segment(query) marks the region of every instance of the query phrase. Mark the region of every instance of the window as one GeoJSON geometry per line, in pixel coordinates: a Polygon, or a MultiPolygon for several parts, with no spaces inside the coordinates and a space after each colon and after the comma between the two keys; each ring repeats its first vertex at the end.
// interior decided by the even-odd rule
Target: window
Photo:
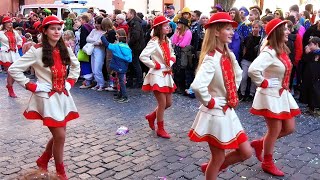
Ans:
{"type": "Polygon", "coordinates": [[[69,9],[62,8],[61,11],[62,11],[61,14],[62,18],[61,16],[62,20],[64,20],[69,16],[67,15],[71,12],[70,11],[69,9]]]}

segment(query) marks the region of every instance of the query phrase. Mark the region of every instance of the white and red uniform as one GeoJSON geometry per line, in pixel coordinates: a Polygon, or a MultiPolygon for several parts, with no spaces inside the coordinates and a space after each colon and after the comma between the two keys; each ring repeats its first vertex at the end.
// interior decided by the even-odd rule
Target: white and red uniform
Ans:
{"type": "Polygon", "coordinates": [[[290,77],[292,66],[290,59],[286,53],[281,54],[279,57],[276,55],[276,51],[269,46],[266,46],[257,58],[253,62],[249,68],[248,73],[252,80],[258,87],[256,92],[252,106],[250,110],[251,114],[260,115],[268,118],[272,118],[284,120],[289,119],[300,114],[301,113],[298,106],[296,102],[289,91],[289,87],[290,77]],[[280,82],[280,86],[273,88],[268,88],[268,81],[265,79],[270,79],[273,78],[278,78],[280,82]]]}
{"type": "Polygon", "coordinates": [[[172,72],[170,68],[175,61],[175,57],[173,49],[171,43],[171,41],[167,38],[168,43],[164,41],[160,43],[158,38],[155,37],[150,40],[145,48],[142,52],[140,56],[140,60],[150,69],[144,80],[143,87],[142,85],[142,90],[147,91],[157,91],[167,93],[171,93],[175,91],[176,87],[172,77],[172,72]]]}
{"type": "Polygon", "coordinates": [[[242,71],[235,58],[234,54],[230,52],[231,58],[217,49],[215,52],[210,54],[205,57],[201,65],[191,86],[195,93],[197,98],[202,104],[189,133],[190,141],[200,142],[205,141],[212,145],[221,149],[237,149],[241,143],[245,142],[248,138],[244,131],[239,119],[235,113],[234,108],[238,103],[237,90],[240,84],[242,76],[242,71]],[[222,109],[224,110],[214,108],[214,97],[225,97],[227,100],[227,105],[222,109]]]}
{"type": "Polygon", "coordinates": [[[14,30],[10,31],[4,30],[0,32],[1,51],[0,56],[0,65],[4,65],[2,66],[8,67],[14,62],[20,58],[20,56],[18,50],[21,46],[22,48],[22,39],[18,33],[14,30]]]}
{"type": "Polygon", "coordinates": [[[27,68],[31,67],[35,70],[35,74],[39,83],[48,83],[52,84],[52,89],[50,93],[42,92],[36,92],[32,94],[28,106],[24,113],[25,118],[29,120],[43,120],[43,125],[51,127],[63,127],[69,121],[79,117],[79,115],[70,92],[65,87],[65,82],[68,81],[72,87],[80,75],[80,65],[71,48],[68,48],[69,55],[71,60],[69,73],[67,76],[67,67],[63,65],[60,57],[60,53],[58,49],[54,49],[52,53],[54,64],[52,67],[44,67],[42,60],[42,48],[40,44],[31,47],[29,51],[17,61],[10,66],[9,71],[10,75],[22,86],[32,91],[35,91],[36,86],[30,85],[30,80],[23,73],[27,68]]]}

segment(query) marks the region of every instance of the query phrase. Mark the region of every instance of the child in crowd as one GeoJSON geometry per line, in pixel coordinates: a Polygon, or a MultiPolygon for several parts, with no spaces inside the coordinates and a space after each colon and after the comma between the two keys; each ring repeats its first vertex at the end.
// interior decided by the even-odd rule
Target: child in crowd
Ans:
{"type": "Polygon", "coordinates": [[[260,21],[256,20],[252,22],[252,31],[244,40],[243,58],[241,61],[241,66],[243,71],[242,74],[242,79],[240,89],[240,101],[241,101],[245,100],[252,101],[255,94],[255,91],[256,87],[248,78],[248,69],[250,65],[258,55],[259,44],[261,37],[259,34],[261,28],[260,21]],[[246,89],[250,89],[250,94],[246,94],[246,89]]]}
{"type": "MultiPolygon", "coordinates": [[[[22,45],[27,41],[25,36],[23,34],[24,31],[22,27],[16,27],[15,29],[20,36],[22,40],[22,45]]],[[[20,56],[21,56],[25,53],[22,52],[22,46],[18,46],[18,51],[20,56]]]]}
{"type": "Polygon", "coordinates": [[[68,47],[69,45],[75,54],[75,36],[73,32],[74,31],[68,30],[64,32],[63,37],[64,41],[68,47]]]}
{"type": "Polygon", "coordinates": [[[132,62],[132,53],[127,43],[127,37],[126,33],[124,29],[120,29],[116,30],[116,36],[118,43],[114,43],[114,44],[108,42],[107,38],[104,36],[101,37],[101,40],[105,47],[112,51],[113,55],[112,59],[110,63],[110,68],[116,72],[117,72],[117,76],[119,80],[120,88],[120,90],[119,95],[114,98],[117,102],[121,103],[125,103],[129,101],[126,91],[125,78],[129,63],[132,62]]]}
{"type": "Polygon", "coordinates": [[[306,46],[305,50],[305,54],[302,60],[304,65],[303,69],[302,78],[301,97],[300,97],[302,102],[308,104],[309,113],[313,115],[320,115],[320,80],[319,82],[320,76],[320,70],[319,72],[320,66],[320,38],[316,37],[314,37],[309,40],[309,44],[306,46]]]}
{"type": "MultiPolygon", "coordinates": [[[[33,42],[33,39],[31,34],[30,33],[26,33],[25,35],[26,41],[23,45],[21,49],[22,49],[22,54],[25,54],[30,48],[36,44],[37,43],[33,42]]],[[[35,77],[34,69],[31,66],[30,68],[30,74],[29,78],[32,79],[36,78],[35,77]]]]}

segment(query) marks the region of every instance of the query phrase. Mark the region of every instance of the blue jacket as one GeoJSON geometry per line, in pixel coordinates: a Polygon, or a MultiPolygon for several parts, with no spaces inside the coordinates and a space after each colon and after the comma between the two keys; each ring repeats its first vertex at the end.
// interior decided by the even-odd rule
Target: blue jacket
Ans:
{"type": "Polygon", "coordinates": [[[111,51],[112,51],[113,55],[112,59],[110,63],[110,68],[115,71],[121,73],[126,73],[128,68],[129,63],[132,62],[132,52],[128,44],[124,43],[117,43],[113,44],[108,42],[105,36],[102,36],[101,39],[102,42],[105,46],[107,48],[111,51]]]}

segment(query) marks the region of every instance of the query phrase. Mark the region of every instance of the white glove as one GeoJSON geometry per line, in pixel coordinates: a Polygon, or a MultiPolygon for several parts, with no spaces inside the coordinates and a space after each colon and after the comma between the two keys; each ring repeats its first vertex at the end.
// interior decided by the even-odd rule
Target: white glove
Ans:
{"type": "Polygon", "coordinates": [[[71,84],[70,83],[66,81],[65,84],[65,88],[68,92],[71,88],[71,84]]]}
{"type": "Polygon", "coordinates": [[[223,109],[223,106],[225,106],[227,102],[225,97],[216,97],[214,98],[213,98],[215,102],[214,107],[214,108],[219,109],[223,109]]]}
{"type": "Polygon", "coordinates": [[[278,78],[270,78],[272,79],[267,79],[268,83],[268,87],[271,88],[278,87],[280,83],[280,82],[278,78]]]}
{"type": "Polygon", "coordinates": [[[172,61],[169,62],[170,66],[171,68],[174,63],[173,61],[172,61]]]}
{"type": "Polygon", "coordinates": [[[37,82],[36,84],[37,86],[35,92],[50,92],[52,88],[52,85],[49,83],[43,83],[37,82]]]}
{"type": "Polygon", "coordinates": [[[166,65],[161,63],[159,63],[160,65],[160,69],[165,69],[166,67],[166,65]]]}

